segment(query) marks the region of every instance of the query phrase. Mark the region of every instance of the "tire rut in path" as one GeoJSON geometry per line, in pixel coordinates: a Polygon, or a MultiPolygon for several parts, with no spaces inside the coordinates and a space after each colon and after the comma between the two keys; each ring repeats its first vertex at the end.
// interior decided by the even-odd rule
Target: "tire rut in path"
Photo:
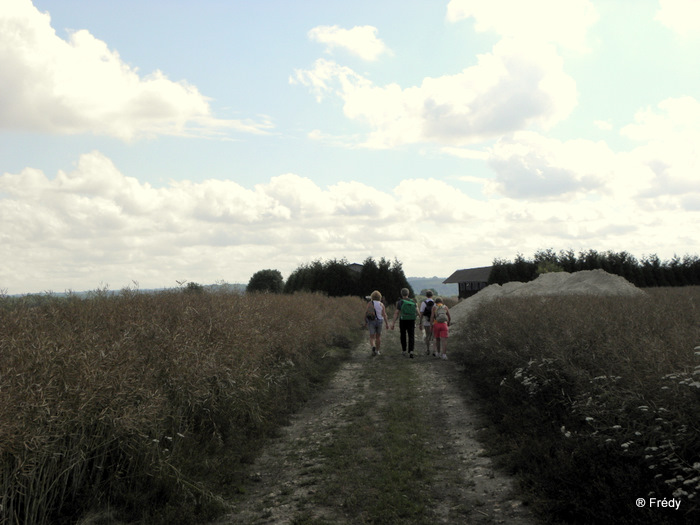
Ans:
{"type": "MultiPolygon", "coordinates": [[[[435,523],[503,523],[521,525],[538,523],[514,494],[512,479],[496,469],[475,437],[483,424],[473,407],[477,399],[459,386],[463,376],[453,362],[438,360],[418,350],[415,360],[402,357],[395,340],[395,334],[388,334],[383,355],[370,358],[366,342],[359,345],[323,391],[319,393],[291,418],[290,425],[282,429],[279,437],[270,441],[253,465],[246,492],[233,503],[233,512],[216,521],[215,525],[234,524],[273,524],[292,523],[301,516],[331,523],[354,523],[340,508],[323,507],[314,502],[314,495],[321,490],[325,481],[324,458],[319,450],[350,422],[346,415],[353,406],[369,395],[381,398],[384,393],[377,390],[377,385],[370,385],[364,367],[386,367],[388,371],[401,365],[414,368],[416,401],[426,405],[430,414],[433,442],[424,444],[430,448],[433,471],[431,478],[431,511],[435,523]]],[[[422,346],[417,337],[416,348],[422,346]]]]}

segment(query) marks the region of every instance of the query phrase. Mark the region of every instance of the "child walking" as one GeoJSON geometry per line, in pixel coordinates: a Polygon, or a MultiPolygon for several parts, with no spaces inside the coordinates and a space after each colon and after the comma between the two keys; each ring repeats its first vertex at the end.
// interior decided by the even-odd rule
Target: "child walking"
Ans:
{"type": "Polygon", "coordinates": [[[446,349],[447,347],[447,339],[449,335],[449,326],[451,323],[451,318],[449,309],[443,302],[442,298],[438,297],[435,300],[435,304],[431,312],[431,321],[433,333],[435,340],[437,357],[443,359],[447,359],[446,349]]]}

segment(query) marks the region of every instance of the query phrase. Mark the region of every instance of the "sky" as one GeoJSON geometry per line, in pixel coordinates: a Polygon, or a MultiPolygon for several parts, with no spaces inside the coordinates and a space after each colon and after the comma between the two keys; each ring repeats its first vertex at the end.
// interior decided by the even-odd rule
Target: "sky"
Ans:
{"type": "Polygon", "coordinates": [[[700,4],[694,0],[353,0],[189,0],[0,0],[0,293],[15,294],[131,288],[172,288],[183,282],[245,284],[257,270],[278,269],[285,278],[300,265],[317,260],[383,258],[401,261],[406,276],[448,276],[458,269],[490,265],[493,260],[532,256],[537,250],[626,251],[639,258],[656,253],[662,260],[700,253],[700,4]]]}

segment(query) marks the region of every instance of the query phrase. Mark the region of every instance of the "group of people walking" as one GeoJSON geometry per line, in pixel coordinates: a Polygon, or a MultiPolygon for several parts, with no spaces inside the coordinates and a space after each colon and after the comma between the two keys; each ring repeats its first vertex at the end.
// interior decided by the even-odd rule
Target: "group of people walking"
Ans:
{"type": "Polygon", "coordinates": [[[449,309],[440,297],[433,298],[432,291],[426,291],[426,299],[422,301],[419,308],[416,302],[409,298],[409,291],[406,287],[401,292],[401,298],[397,303],[393,319],[390,326],[380,291],[373,291],[365,311],[365,322],[369,330],[369,339],[372,350],[372,355],[381,355],[381,337],[384,324],[389,330],[394,330],[398,318],[399,323],[400,339],[403,354],[413,359],[415,347],[415,327],[417,322],[420,330],[424,331],[424,340],[426,347],[426,355],[431,355],[443,359],[447,359],[446,349],[451,319],[449,309]]]}

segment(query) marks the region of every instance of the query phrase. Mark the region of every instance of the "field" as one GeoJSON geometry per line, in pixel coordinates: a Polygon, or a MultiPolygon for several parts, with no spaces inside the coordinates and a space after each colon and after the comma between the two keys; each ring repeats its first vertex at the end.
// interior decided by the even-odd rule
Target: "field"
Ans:
{"type": "Polygon", "coordinates": [[[650,289],[645,297],[576,296],[501,298],[482,304],[466,321],[459,344],[469,381],[476,385],[496,430],[486,437],[493,454],[500,456],[501,463],[516,473],[535,506],[543,516],[568,523],[698,523],[700,489],[700,287],[650,289]],[[673,500],[679,502],[679,509],[663,507],[673,500]],[[643,508],[636,503],[642,497],[643,508]]]}
{"type": "MultiPolygon", "coordinates": [[[[176,291],[155,294],[126,290],[117,296],[98,291],[88,297],[0,298],[0,468],[1,524],[98,523],[206,523],[227,511],[227,504],[249,488],[246,470],[270,437],[333,373],[357,348],[362,301],[351,298],[333,299],[313,294],[271,295],[176,291]]],[[[463,315],[450,345],[450,361],[438,366],[464,365],[463,383],[479,393],[478,409],[491,421],[479,435],[493,459],[518,478],[524,499],[543,521],[570,523],[697,523],[700,505],[700,311],[700,287],[652,289],[640,297],[567,296],[494,298],[463,315]]],[[[303,481],[319,488],[307,505],[333,500],[328,479],[344,489],[345,504],[355,501],[357,515],[367,516],[392,509],[407,513],[406,522],[429,522],[435,501],[429,481],[442,463],[450,465],[449,444],[439,451],[424,446],[423,416],[432,435],[448,435],[433,422],[436,412],[421,400],[427,385],[443,390],[437,383],[448,375],[427,358],[401,360],[396,333],[389,334],[388,356],[355,361],[352,370],[361,375],[343,388],[341,399],[356,402],[347,409],[362,425],[338,425],[332,440],[319,442],[326,461],[349,461],[353,452],[394,461],[365,461],[363,471],[328,463],[326,479],[303,481]],[[407,476],[417,508],[409,511],[400,504],[405,494],[384,482],[370,489],[365,480],[400,479],[407,476]],[[345,440],[367,443],[331,455],[345,440]],[[394,428],[396,438],[375,433],[377,427],[394,428]],[[382,494],[383,504],[372,508],[376,494],[382,494]]],[[[485,507],[468,510],[471,516],[485,515],[485,507]]],[[[466,302],[452,307],[456,315],[466,302]]],[[[309,519],[298,523],[326,523],[309,519]]],[[[312,517],[313,505],[304,509],[312,517]]]]}
{"type": "Polygon", "coordinates": [[[126,290],[116,297],[98,291],[88,299],[44,297],[41,301],[4,298],[0,304],[0,418],[0,514],[2,523],[68,523],[96,508],[120,508],[120,519],[155,523],[192,522],[221,512],[221,494],[236,488],[239,465],[251,459],[265,436],[323,380],[353,344],[362,307],[358,299],[331,299],[313,294],[287,296],[168,292],[149,294],[126,290]]]}

